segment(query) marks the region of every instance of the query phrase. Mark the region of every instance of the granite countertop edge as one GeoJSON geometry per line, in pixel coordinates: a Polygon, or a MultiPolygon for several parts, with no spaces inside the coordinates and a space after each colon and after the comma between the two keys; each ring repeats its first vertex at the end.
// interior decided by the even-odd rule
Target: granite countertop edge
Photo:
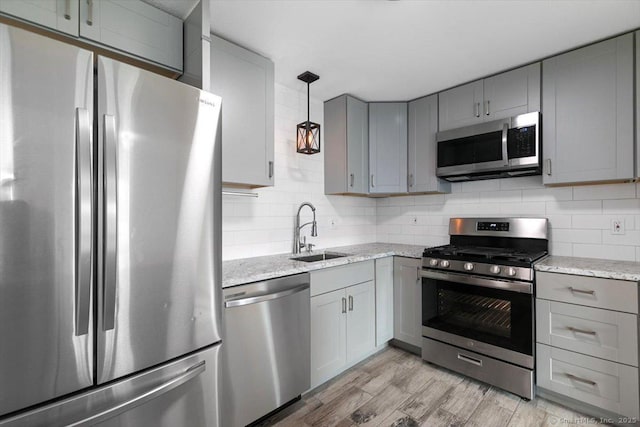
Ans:
{"type": "Polygon", "coordinates": [[[638,282],[640,279],[640,263],[632,261],[623,261],[589,258],[585,258],[561,256],[550,256],[535,264],[536,271],[576,275],[608,279],[612,279],[638,282]]]}
{"type": "MultiPolygon", "coordinates": [[[[306,262],[291,260],[294,255],[289,253],[265,256],[223,261],[222,265],[223,275],[222,287],[226,288],[285,276],[333,267],[391,256],[400,256],[412,258],[421,258],[425,246],[383,243],[364,244],[327,248],[308,253],[315,254],[326,252],[338,252],[348,254],[344,257],[314,262],[306,262]]],[[[303,253],[295,256],[303,256],[308,254],[303,253]]]]}

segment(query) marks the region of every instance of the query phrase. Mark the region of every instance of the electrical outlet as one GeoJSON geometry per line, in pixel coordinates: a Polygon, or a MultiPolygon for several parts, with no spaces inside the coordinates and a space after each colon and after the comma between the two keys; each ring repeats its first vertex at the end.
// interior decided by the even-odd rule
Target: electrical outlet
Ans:
{"type": "Polygon", "coordinates": [[[417,217],[413,217],[412,219],[412,223],[415,225],[417,225],[418,221],[417,217]]]}
{"type": "Polygon", "coordinates": [[[625,223],[624,219],[612,219],[611,222],[611,234],[618,235],[624,235],[625,233],[625,223]]]}

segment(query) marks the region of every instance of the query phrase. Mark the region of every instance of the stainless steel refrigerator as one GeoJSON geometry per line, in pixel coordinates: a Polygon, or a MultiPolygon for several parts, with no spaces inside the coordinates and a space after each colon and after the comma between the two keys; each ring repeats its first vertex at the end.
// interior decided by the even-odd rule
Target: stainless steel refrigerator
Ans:
{"type": "Polygon", "coordinates": [[[218,354],[221,344],[221,226],[220,97],[120,62],[94,55],[89,51],[5,25],[0,25],[0,426],[43,426],[90,425],[113,426],[219,426],[218,354]]]}

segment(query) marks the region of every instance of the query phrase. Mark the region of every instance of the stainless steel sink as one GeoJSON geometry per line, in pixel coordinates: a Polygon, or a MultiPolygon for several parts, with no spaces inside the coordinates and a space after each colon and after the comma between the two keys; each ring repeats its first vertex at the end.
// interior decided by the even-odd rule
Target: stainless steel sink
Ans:
{"type": "Polygon", "coordinates": [[[334,252],[325,252],[321,253],[303,256],[299,256],[290,258],[292,260],[300,261],[305,262],[314,262],[321,261],[338,258],[349,256],[349,254],[334,252]]]}

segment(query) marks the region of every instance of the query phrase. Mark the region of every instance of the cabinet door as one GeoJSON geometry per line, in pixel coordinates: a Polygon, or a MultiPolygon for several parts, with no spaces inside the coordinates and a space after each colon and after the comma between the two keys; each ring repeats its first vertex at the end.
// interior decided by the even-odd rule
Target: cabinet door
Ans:
{"type": "Polygon", "coordinates": [[[545,169],[543,173],[543,183],[549,184],[587,182],[630,179],[634,177],[633,113],[633,34],[628,34],[548,59],[543,62],[543,152],[545,156],[545,169]]]}
{"type": "Polygon", "coordinates": [[[437,95],[432,95],[410,102],[408,106],[408,189],[409,193],[426,192],[438,192],[445,193],[450,192],[450,183],[436,178],[437,151],[436,134],[437,130],[438,108],[437,95]]]}
{"type": "Polygon", "coordinates": [[[310,298],[311,318],[311,388],[315,387],[341,371],[347,362],[346,354],[347,302],[346,294],[344,288],[310,298]]]}
{"type": "Polygon", "coordinates": [[[369,110],[369,193],[399,193],[407,191],[407,103],[369,103],[369,110]]]}
{"type": "Polygon", "coordinates": [[[266,58],[212,35],[211,40],[211,92],[223,97],[222,132],[222,181],[226,183],[254,186],[274,186],[274,64],[266,58]]]}
{"type": "Polygon", "coordinates": [[[368,104],[352,97],[347,97],[347,125],[346,129],[347,141],[347,192],[362,194],[367,194],[368,190],[369,160],[369,137],[368,104]]]}
{"type": "Polygon", "coordinates": [[[495,120],[535,111],[540,111],[540,87],[541,83],[540,70],[540,63],[536,63],[530,65],[494,76],[484,80],[484,101],[482,110],[482,114],[486,120],[495,120]]]}
{"type": "Polygon", "coordinates": [[[395,257],[394,262],[394,338],[401,341],[421,348],[422,336],[422,316],[421,312],[422,302],[422,297],[421,280],[419,276],[419,271],[422,260],[410,258],[395,257]]]}
{"type": "Polygon", "coordinates": [[[476,124],[482,122],[483,118],[481,113],[483,100],[483,81],[479,80],[471,83],[453,88],[439,93],[439,130],[441,131],[476,124]]]}
{"type": "Polygon", "coordinates": [[[0,0],[0,12],[49,28],[78,37],[78,13],[79,5],[78,0],[0,0]]]}
{"type": "Polygon", "coordinates": [[[393,257],[387,257],[375,260],[375,278],[376,330],[376,346],[380,346],[393,338],[394,333],[393,326],[394,307],[393,302],[393,257]]]}
{"type": "Polygon", "coordinates": [[[374,350],[375,346],[375,327],[376,323],[375,314],[375,286],[373,280],[353,286],[346,289],[348,305],[347,318],[347,337],[346,341],[347,355],[347,364],[360,359],[374,350]]]}
{"type": "Polygon", "coordinates": [[[80,37],[95,41],[121,50],[181,72],[183,68],[183,33],[181,20],[140,0],[80,0],[80,23],[79,27],[80,37]]]}

